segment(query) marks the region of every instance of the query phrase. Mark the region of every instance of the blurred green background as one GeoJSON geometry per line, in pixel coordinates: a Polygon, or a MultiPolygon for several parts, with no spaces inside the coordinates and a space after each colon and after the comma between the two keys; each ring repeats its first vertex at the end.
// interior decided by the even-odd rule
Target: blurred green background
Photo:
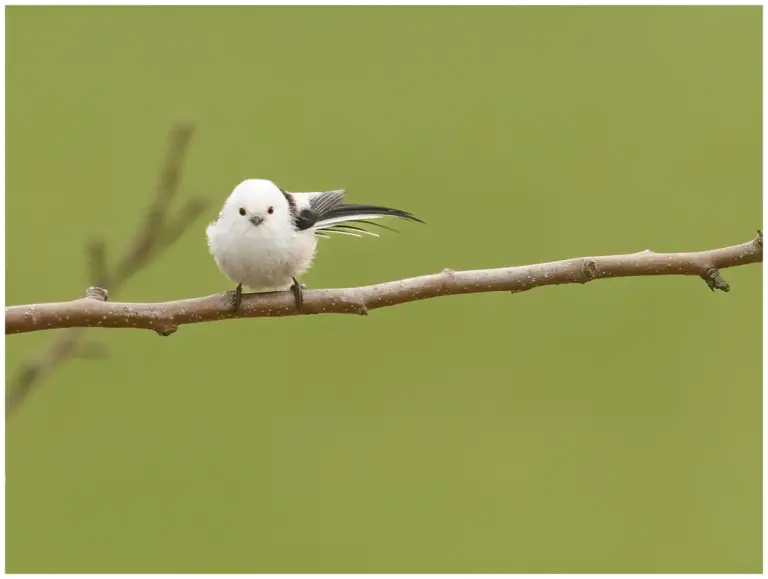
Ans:
{"type": "MultiPolygon", "coordinates": [[[[186,326],[167,340],[141,330],[91,330],[88,336],[109,346],[107,362],[69,361],[48,378],[7,425],[7,571],[12,572],[761,572],[761,264],[726,270],[732,293],[712,293],[694,277],[635,278],[539,289],[519,295],[493,294],[448,297],[379,310],[370,315],[241,320],[186,326]]],[[[349,200],[403,207],[428,221],[428,227],[399,223],[400,235],[323,240],[315,268],[302,280],[311,287],[355,286],[450,269],[489,268],[605,253],[701,250],[748,241],[761,224],[761,7],[389,7],[87,8],[15,7],[7,9],[7,301],[11,304],[78,298],[88,283],[83,247],[94,236],[105,235],[113,258],[125,248],[152,195],[173,122],[188,118],[198,124],[183,177],[182,198],[203,194],[212,205],[176,246],[112,297],[121,301],[166,301],[232,289],[208,254],[203,230],[233,187],[244,178],[267,177],[290,191],[347,187],[349,200]]],[[[42,332],[7,339],[7,378],[57,334],[42,332]]]]}

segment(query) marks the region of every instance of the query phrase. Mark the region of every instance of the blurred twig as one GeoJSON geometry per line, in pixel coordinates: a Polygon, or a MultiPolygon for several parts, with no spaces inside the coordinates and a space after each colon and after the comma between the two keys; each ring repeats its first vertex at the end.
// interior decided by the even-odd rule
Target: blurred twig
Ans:
{"type": "MultiPolygon", "coordinates": [[[[171,132],[168,154],[164,163],[156,189],[155,197],[138,228],[133,241],[113,268],[108,268],[106,245],[103,239],[94,239],[86,248],[90,278],[93,285],[100,288],[108,288],[113,295],[134,275],[149,264],[173,244],[202,213],[206,203],[201,199],[192,199],[185,202],[180,209],[171,210],[171,203],[177,194],[184,160],[193,132],[193,126],[179,123],[171,132]]],[[[73,327],[62,332],[49,348],[22,364],[17,376],[6,391],[6,417],[10,416],[19,408],[42,379],[58,365],[69,358],[93,359],[106,357],[107,352],[104,344],[82,341],[83,329],[73,327]]],[[[98,301],[100,293],[87,296],[93,298],[87,301],[98,301]]]]}
{"type": "MultiPolygon", "coordinates": [[[[501,291],[516,293],[548,285],[583,283],[602,278],[663,275],[695,275],[701,277],[711,290],[730,291],[730,286],[721,276],[720,269],[762,262],[763,252],[763,235],[759,230],[756,239],[738,245],[705,251],[682,253],[657,253],[647,250],[631,254],[577,258],[554,262],[488,270],[460,271],[445,270],[441,273],[357,288],[312,290],[304,291],[303,314],[330,313],[367,314],[369,310],[440,296],[501,291]]],[[[106,292],[90,287],[85,298],[67,302],[6,307],[6,334],[61,328],[96,327],[151,329],[164,337],[176,331],[180,325],[236,318],[298,315],[292,291],[244,295],[239,309],[233,312],[230,297],[227,293],[163,303],[115,303],[106,301],[106,292]]]]}

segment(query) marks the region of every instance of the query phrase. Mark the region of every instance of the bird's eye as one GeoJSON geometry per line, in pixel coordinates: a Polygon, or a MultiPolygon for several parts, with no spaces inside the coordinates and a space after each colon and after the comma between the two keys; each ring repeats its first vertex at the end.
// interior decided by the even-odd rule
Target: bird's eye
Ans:
{"type": "Polygon", "coordinates": [[[242,216],[245,216],[246,214],[246,210],[244,208],[240,208],[239,210],[239,214],[242,216]]]}
{"type": "Polygon", "coordinates": [[[268,209],[268,214],[273,214],[274,212],[274,208],[270,206],[268,209]]]}

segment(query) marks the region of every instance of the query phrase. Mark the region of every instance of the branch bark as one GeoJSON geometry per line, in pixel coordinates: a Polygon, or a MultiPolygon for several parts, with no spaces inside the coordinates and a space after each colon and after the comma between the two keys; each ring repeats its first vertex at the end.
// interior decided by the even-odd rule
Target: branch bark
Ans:
{"type": "MultiPolygon", "coordinates": [[[[657,253],[647,250],[632,254],[577,258],[538,264],[487,270],[461,271],[444,270],[440,273],[357,288],[309,290],[304,291],[304,314],[366,314],[371,310],[426,299],[449,295],[505,291],[516,293],[542,286],[585,282],[606,278],[659,275],[696,275],[702,278],[711,290],[730,291],[729,285],[721,276],[720,269],[762,262],[763,233],[759,230],[757,237],[751,241],[733,246],[705,251],[684,253],[657,253]]],[[[291,291],[244,295],[238,312],[232,312],[228,293],[161,303],[123,303],[106,301],[106,291],[90,287],[86,297],[67,302],[12,306],[6,308],[6,335],[53,329],[90,327],[150,329],[164,336],[174,333],[181,325],[237,318],[270,317],[297,315],[291,291]]]]}

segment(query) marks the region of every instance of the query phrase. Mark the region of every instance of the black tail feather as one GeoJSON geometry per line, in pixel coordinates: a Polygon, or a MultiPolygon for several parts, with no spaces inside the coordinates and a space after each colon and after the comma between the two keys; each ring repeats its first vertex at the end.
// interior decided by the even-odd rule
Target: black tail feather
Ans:
{"type": "Polygon", "coordinates": [[[377,215],[397,217],[425,224],[425,222],[408,212],[397,209],[371,205],[355,204],[341,204],[323,214],[322,219],[328,219],[338,217],[361,215],[377,215]]]}

